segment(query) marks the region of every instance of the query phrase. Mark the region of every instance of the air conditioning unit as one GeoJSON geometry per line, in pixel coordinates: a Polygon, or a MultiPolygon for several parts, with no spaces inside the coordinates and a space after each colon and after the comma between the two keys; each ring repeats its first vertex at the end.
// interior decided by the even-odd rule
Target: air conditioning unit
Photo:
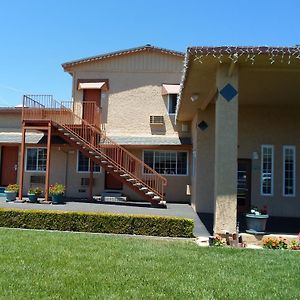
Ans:
{"type": "MultiPolygon", "coordinates": [[[[89,186],[90,178],[81,178],[81,186],[89,186]]],[[[95,182],[95,180],[93,177],[93,181],[92,185],[94,186],[95,182]]]]}
{"type": "Polygon", "coordinates": [[[30,184],[45,184],[45,176],[43,175],[34,175],[30,176],[30,184]]]}
{"type": "Polygon", "coordinates": [[[159,116],[151,115],[150,118],[150,124],[160,125],[164,124],[164,118],[163,116],[159,116]]]}

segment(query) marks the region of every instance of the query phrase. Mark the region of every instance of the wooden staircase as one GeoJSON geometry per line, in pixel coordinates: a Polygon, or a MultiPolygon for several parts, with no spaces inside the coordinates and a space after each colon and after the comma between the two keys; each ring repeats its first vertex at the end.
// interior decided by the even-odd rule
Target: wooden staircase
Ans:
{"type": "Polygon", "coordinates": [[[74,105],[70,102],[66,102],[60,103],[54,100],[52,96],[48,95],[35,95],[33,96],[24,96],[22,114],[23,124],[29,125],[31,124],[35,125],[40,122],[50,122],[57,134],[76,149],[80,150],[86,157],[90,158],[93,162],[109,172],[118,179],[155,206],[166,206],[164,190],[167,180],[123,147],[114,142],[98,127],[92,125],[78,116],[78,106],[74,114],[74,105]]]}

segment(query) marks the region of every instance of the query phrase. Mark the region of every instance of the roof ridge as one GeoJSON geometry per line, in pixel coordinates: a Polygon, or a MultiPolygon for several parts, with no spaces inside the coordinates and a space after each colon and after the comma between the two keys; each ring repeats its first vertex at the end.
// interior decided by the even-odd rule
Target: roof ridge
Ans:
{"type": "Polygon", "coordinates": [[[137,52],[148,51],[157,51],[166,54],[168,54],[181,57],[183,58],[185,54],[184,52],[158,47],[149,44],[145,44],[147,45],[127,49],[110,52],[94,56],[92,56],[80,59],[67,62],[62,64],[63,69],[64,68],[75,65],[103,59],[118,56],[129,54],[137,52]]]}

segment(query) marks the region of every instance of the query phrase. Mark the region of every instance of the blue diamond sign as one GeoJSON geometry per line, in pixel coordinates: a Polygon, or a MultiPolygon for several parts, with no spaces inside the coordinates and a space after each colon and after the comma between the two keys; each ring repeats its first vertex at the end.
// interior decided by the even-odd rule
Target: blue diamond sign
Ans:
{"type": "Polygon", "coordinates": [[[226,100],[229,102],[238,94],[237,90],[230,84],[229,83],[223,87],[220,91],[220,93],[224,98],[226,100]]]}

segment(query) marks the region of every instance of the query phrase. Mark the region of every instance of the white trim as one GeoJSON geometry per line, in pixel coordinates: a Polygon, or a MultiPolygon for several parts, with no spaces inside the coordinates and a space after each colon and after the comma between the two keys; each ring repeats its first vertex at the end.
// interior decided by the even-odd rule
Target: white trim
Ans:
{"type": "Polygon", "coordinates": [[[176,102],[177,104],[178,94],[168,94],[167,96],[168,100],[167,103],[168,101],[167,109],[168,115],[173,116],[176,114],[176,106],[175,108],[175,112],[173,113],[171,113],[169,112],[170,108],[170,95],[177,95],[176,100],[176,102]]]}
{"type": "Polygon", "coordinates": [[[296,146],[292,145],[283,145],[283,167],[282,186],[282,195],[285,197],[295,197],[296,195],[296,146]],[[285,150],[288,149],[293,150],[293,194],[285,194],[285,150]]]}
{"type": "MultiPolygon", "coordinates": [[[[144,153],[145,151],[160,152],[169,152],[167,153],[173,152],[178,153],[179,152],[183,152],[187,153],[187,165],[186,174],[165,174],[157,172],[159,174],[166,177],[168,176],[172,177],[176,177],[189,176],[189,151],[183,150],[161,150],[147,149],[143,149],[142,157],[142,161],[145,162],[144,159],[144,153]]],[[[142,174],[145,175],[151,175],[153,174],[148,174],[144,173],[144,169],[143,167],[142,174]]],[[[177,169],[177,154],[176,155],[176,171],[177,169]]],[[[155,170],[153,165],[153,167],[150,167],[155,170]]]]}
{"type": "Polygon", "coordinates": [[[273,196],[274,194],[274,145],[267,144],[263,144],[262,146],[261,144],[261,162],[260,179],[260,192],[261,196],[273,196]],[[263,193],[263,158],[264,160],[263,150],[264,148],[268,148],[272,150],[272,155],[271,178],[271,193],[263,193]]]}
{"type": "MultiPolygon", "coordinates": [[[[90,158],[87,159],[89,159],[88,170],[89,171],[80,171],[78,170],[79,166],[78,161],[79,163],[79,152],[81,151],[77,150],[76,161],[76,173],[83,174],[91,173],[90,172],[90,158]]],[[[102,173],[102,169],[100,165],[99,164],[100,170],[98,171],[94,171],[92,172],[98,174],[102,173]]]]}
{"type": "MultiPolygon", "coordinates": [[[[46,173],[46,170],[27,170],[27,157],[28,151],[26,150],[31,149],[48,149],[45,147],[39,147],[29,146],[31,147],[26,147],[25,156],[25,168],[24,172],[29,173],[46,173]]],[[[38,161],[38,157],[37,155],[37,159],[38,161]]],[[[38,162],[37,165],[38,167],[38,162]]]]}

